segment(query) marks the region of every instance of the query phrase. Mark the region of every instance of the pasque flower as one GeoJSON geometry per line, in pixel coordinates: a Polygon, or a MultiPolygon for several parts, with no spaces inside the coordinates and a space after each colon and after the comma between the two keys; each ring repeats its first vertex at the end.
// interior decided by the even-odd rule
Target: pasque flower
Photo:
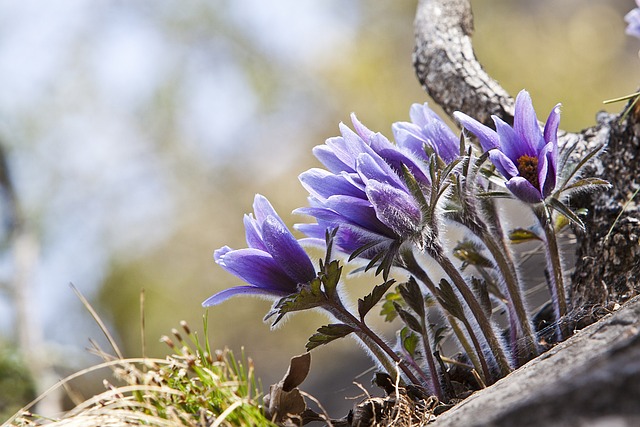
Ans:
{"type": "Polygon", "coordinates": [[[556,185],[557,171],[558,143],[557,134],[560,118],[560,103],[552,109],[543,129],[541,131],[529,93],[523,90],[517,95],[515,107],[514,122],[513,128],[497,116],[492,117],[496,127],[495,131],[463,113],[459,112],[454,113],[455,118],[468,130],[476,135],[484,151],[489,151],[489,157],[496,168],[507,180],[506,186],[517,198],[528,203],[539,203],[546,199],[553,191],[556,185]]]}
{"type": "Polygon", "coordinates": [[[234,250],[226,246],[214,251],[214,260],[226,270],[244,280],[247,285],[230,288],[217,293],[203,302],[203,306],[216,305],[236,295],[245,295],[264,296],[272,298],[280,298],[297,292],[299,284],[307,283],[316,277],[315,269],[309,257],[264,196],[256,195],[253,206],[255,217],[251,214],[244,216],[245,231],[248,248],[234,250]]]}
{"type": "Polygon", "coordinates": [[[410,114],[411,122],[397,122],[392,125],[392,129],[397,145],[406,149],[414,153],[419,157],[426,161],[428,160],[425,150],[425,145],[431,147],[447,164],[459,157],[460,146],[459,139],[440,117],[435,112],[429,108],[427,103],[421,104],[414,103],[410,109],[410,114]]]}
{"type": "Polygon", "coordinates": [[[638,7],[633,9],[625,15],[625,20],[628,24],[626,30],[626,34],[639,38],[640,38],[640,0],[635,0],[638,7]]]}
{"type": "Polygon", "coordinates": [[[429,182],[425,164],[409,152],[403,151],[380,134],[370,131],[352,116],[355,132],[341,123],[341,137],[329,138],[324,145],[315,147],[313,151],[316,156],[328,169],[312,168],[299,176],[302,185],[310,192],[310,206],[296,211],[316,218],[318,224],[301,224],[296,227],[312,238],[324,241],[325,230],[339,228],[333,243],[342,251],[350,253],[366,245],[370,245],[370,250],[363,253],[363,257],[371,257],[390,247],[396,242],[413,237],[420,231],[421,223],[420,208],[400,175],[403,165],[409,169],[419,183],[427,187],[429,182]]]}

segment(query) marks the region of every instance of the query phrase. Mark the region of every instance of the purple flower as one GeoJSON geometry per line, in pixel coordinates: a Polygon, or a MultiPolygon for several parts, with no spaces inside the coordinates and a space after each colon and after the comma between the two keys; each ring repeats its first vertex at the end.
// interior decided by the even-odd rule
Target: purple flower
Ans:
{"type": "Polygon", "coordinates": [[[417,236],[421,229],[422,214],[418,205],[401,176],[402,164],[409,169],[420,184],[428,186],[429,182],[425,164],[410,153],[403,151],[388,141],[385,137],[366,128],[352,115],[355,132],[344,125],[340,125],[342,136],[328,139],[324,145],[315,147],[313,153],[329,170],[315,168],[304,172],[299,178],[302,184],[309,192],[310,207],[298,209],[297,213],[307,214],[316,218],[318,224],[298,224],[297,228],[319,243],[324,242],[325,230],[339,228],[333,243],[343,252],[350,253],[366,245],[371,247],[361,256],[370,258],[407,239],[417,236]]]}
{"type": "Polygon", "coordinates": [[[558,147],[557,132],[560,119],[560,104],[556,105],[552,110],[546,122],[543,130],[541,130],[528,92],[521,90],[516,99],[514,125],[510,126],[497,116],[492,117],[496,127],[495,131],[459,111],[454,113],[455,118],[468,130],[476,135],[484,151],[489,151],[489,157],[499,172],[507,179],[506,186],[519,199],[528,203],[536,203],[541,202],[551,194],[556,186],[558,147]]]}
{"type": "Polygon", "coordinates": [[[636,0],[636,4],[639,6],[627,13],[624,18],[628,25],[626,29],[626,34],[639,38],[640,38],[640,0],[636,0]]]}
{"type": "Polygon", "coordinates": [[[256,195],[253,206],[255,217],[251,214],[244,216],[245,231],[248,248],[235,250],[225,246],[213,252],[215,261],[226,270],[244,280],[249,285],[230,288],[213,295],[202,303],[204,307],[216,305],[236,295],[250,295],[280,298],[297,292],[299,284],[307,283],[316,277],[316,272],[309,257],[264,196],[256,195]]]}
{"type": "Polygon", "coordinates": [[[411,122],[397,122],[392,125],[395,140],[399,147],[403,147],[416,155],[426,161],[427,157],[424,149],[425,145],[430,146],[447,164],[459,157],[460,147],[459,139],[440,117],[435,112],[429,108],[427,102],[422,105],[416,103],[411,106],[410,111],[411,122]]]}

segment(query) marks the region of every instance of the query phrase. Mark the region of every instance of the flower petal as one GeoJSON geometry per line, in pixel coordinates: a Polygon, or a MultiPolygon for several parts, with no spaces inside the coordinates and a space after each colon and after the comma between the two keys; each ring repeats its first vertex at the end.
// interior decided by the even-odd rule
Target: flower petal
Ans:
{"type": "Polygon", "coordinates": [[[538,179],[543,196],[546,197],[552,193],[556,184],[556,171],[555,160],[553,159],[554,143],[550,141],[540,152],[538,155],[538,179]]]}
{"type": "Polygon", "coordinates": [[[537,155],[537,151],[530,147],[528,143],[520,138],[513,129],[513,128],[497,116],[492,116],[493,119],[496,126],[496,129],[500,139],[500,149],[512,162],[516,163],[521,156],[525,154],[532,157],[537,155]]]}
{"type": "Polygon", "coordinates": [[[350,117],[353,125],[356,132],[365,142],[369,142],[375,133],[362,124],[356,117],[355,113],[351,113],[350,117]]]}
{"type": "Polygon", "coordinates": [[[385,182],[396,187],[403,188],[405,185],[396,172],[392,169],[390,165],[377,155],[372,156],[366,153],[363,153],[358,156],[356,163],[356,168],[363,181],[367,184],[368,180],[374,179],[381,182],[385,182]]]}
{"type": "Polygon", "coordinates": [[[260,227],[258,223],[252,214],[245,214],[243,218],[244,225],[245,229],[245,235],[246,241],[249,247],[266,251],[262,238],[262,232],[260,227]]]}
{"type": "Polygon", "coordinates": [[[317,159],[330,171],[337,174],[343,171],[347,171],[354,172],[355,170],[353,167],[348,165],[338,158],[333,150],[330,146],[326,145],[315,146],[312,150],[312,152],[317,159]]]}
{"type": "Polygon", "coordinates": [[[532,102],[530,95],[526,90],[522,90],[516,97],[514,119],[514,125],[513,129],[520,139],[522,144],[525,144],[529,147],[525,153],[529,155],[535,155],[543,147],[545,143],[532,102]]]}
{"type": "Polygon", "coordinates": [[[291,278],[297,283],[305,283],[315,278],[316,273],[310,258],[291,233],[276,217],[268,216],[262,226],[264,244],[273,258],[278,264],[287,274],[291,278]]]}
{"type": "Polygon", "coordinates": [[[497,133],[493,130],[467,115],[457,111],[453,113],[455,117],[461,125],[476,136],[480,143],[482,148],[485,152],[499,147],[499,138],[497,133]]]}
{"type": "Polygon", "coordinates": [[[345,195],[362,198],[366,197],[363,189],[357,187],[352,181],[347,179],[345,175],[337,175],[322,169],[317,168],[313,168],[299,175],[299,180],[305,189],[309,192],[311,196],[321,199],[326,199],[333,195],[345,195]]]}
{"type": "Polygon", "coordinates": [[[382,183],[375,180],[370,180],[366,189],[367,195],[373,206],[379,220],[394,231],[399,237],[406,238],[411,236],[417,232],[420,228],[421,218],[421,213],[420,208],[411,195],[385,183],[382,183]]]}
{"type": "Polygon", "coordinates": [[[269,290],[292,293],[297,291],[297,283],[290,278],[278,264],[269,253],[260,250],[249,248],[218,252],[216,258],[216,262],[226,270],[252,285],[269,290]]]}
{"type": "Polygon", "coordinates": [[[253,208],[256,220],[258,224],[262,224],[267,217],[272,216],[279,220],[282,225],[285,226],[284,222],[280,218],[271,204],[266,197],[259,194],[256,194],[254,198],[253,208]]]}
{"type": "Polygon", "coordinates": [[[529,181],[522,177],[516,176],[507,181],[506,184],[507,188],[519,199],[527,203],[536,203],[541,202],[543,198],[539,190],[534,187],[529,181]]]}
{"type": "Polygon", "coordinates": [[[492,162],[496,167],[501,174],[507,179],[520,175],[516,165],[514,164],[512,160],[499,150],[495,149],[490,151],[489,152],[489,157],[492,162]]]}
{"type": "Polygon", "coordinates": [[[272,298],[280,298],[289,295],[287,292],[284,292],[261,288],[253,286],[240,286],[236,287],[230,288],[217,293],[205,300],[202,304],[203,307],[215,306],[235,296],[262,296],[272,298]]]}

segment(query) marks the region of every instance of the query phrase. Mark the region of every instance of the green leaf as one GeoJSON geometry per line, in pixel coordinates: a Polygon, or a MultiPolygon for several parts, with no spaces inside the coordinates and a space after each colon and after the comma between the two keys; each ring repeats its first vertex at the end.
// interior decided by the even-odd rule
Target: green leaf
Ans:
{"type": "Polygon", "coordinates": [[[467,264],[479,267],[488,268],[492,268],[493,264],[490,260],[481,254],[481,247],[471,240],[466,240],[461,242],[454,248],[453,253],[454,256],[467,264]]]}
{"type": "Polygon", "coordinates": [[[337,291],[337,287],[339,283],[342,271],[339,261],[334,260],[325,265],[323,270],[319,277],[320,277],[325,292],[327,296],[331,299],[336,295],[337,291]]]}
{"type": "Polygon", "coordinates": [[[568,207],[559,200],[555,198],[549,198],[547,201],[549,206],[555,210],[569,219],[570,221],[583,230],[586,228],[583,222],[576,213],[575,213],[568,207]]]}
{"type": "Polygon", "coordinates": [[[402,301],[402,298],[397,291],[395,292],[390,292],[385,295],[381,310],[380,315],[384,317],[384,321],[391,322],[397,317],[397,313],[393,304],[402,301]]]}
{"type": "Polygon", "coordinates": [[[411,276],[407,282],[403,283],[398,286],[398,290],[407,305],[422,319],[425,315],[425,302],[420,287],[415,279],[411,276]]]}
{"type": "Polygon", "coordinates": [[[396,311],[402,320],[405,324],[407,326],[411,329],[421,334],[425,333],[424,332],[421,323],[410,313],[406,310],[401,307],[398,303],[394,303],[394,307],[396,311]]]}
{"type": "Polygon", "coordinates": [[[408,328],[407,327],[403,327],[400,332],[400,339],[402,347],[413,357],[415,357],[416,352],[418,345],[420,341],[419,337],[408,328]]]}
{"type": "Polygon", "coordinates": [[[358,300],[358,312],[360,316],[361,320],[363,320],[367,313],[381,300],[384,295],[388,290],[395,282],[395,280],[388,280],[382,284],[375,286],[371,293],[362,298],[358,300]]]}
{"type": "Polygon", "coordinates": [[[534,240],[542,241],[542,238],[537,234],[531,230],[527,229],[520,228],[516,228],[509,232],[508,236],[511,242],[515,244],[527,242],[534,240]]]}
{"type": "Polygon", "coordinates": [[[322,288],[323,283],[321,278],[322,274],[300,288],[299,292],[282,298],[274,304],[272,311],[269,312],[265,318],[265,320],[275,315],[277,315],[271,326],[273,328],[287,313],[315,308],[324,305],[327,301],[327,297],[322,288]]]}
{"type": "Polygon", "coordinates": [[[335,340],[346,336],[355,331],[354,327],[344,324],[329,324],[319,328],[315,334],[310,337],[306,345],[307,352],[315,348],[335,340]]]}

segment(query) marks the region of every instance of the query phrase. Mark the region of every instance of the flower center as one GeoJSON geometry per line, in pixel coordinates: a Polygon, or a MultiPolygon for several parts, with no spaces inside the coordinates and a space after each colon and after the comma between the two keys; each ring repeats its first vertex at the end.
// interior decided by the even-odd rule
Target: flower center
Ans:
{"type": "Polygon", "coordinates": [[[522,155],[517,161],[518,165],[517,166],[520,176],[524,178],[534,186],[534,188],[539,189],[538,170],[538,157],[533,157],[526,155],[522,155]]]}

